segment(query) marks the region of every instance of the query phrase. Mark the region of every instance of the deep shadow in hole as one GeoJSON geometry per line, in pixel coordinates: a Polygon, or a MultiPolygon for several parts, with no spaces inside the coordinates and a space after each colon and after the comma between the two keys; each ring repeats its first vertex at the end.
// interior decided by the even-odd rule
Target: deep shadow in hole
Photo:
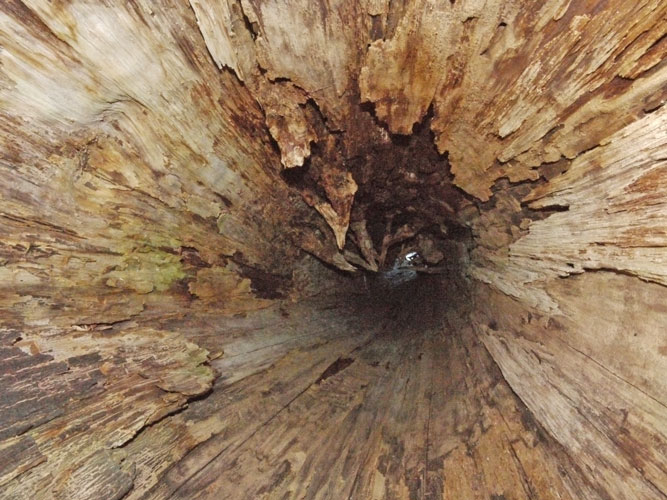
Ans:
{"type": "Polygon", "coordinates": [[[356,278],[359,282],[358,293],[347,295],[345,308],[346,314],[352,314],[359,318],[359,324],[367,324],[371,322],[379,322],[391,325],[387,330],[387,334],[408,335],[419,330],[425,331],[429,330],[440,331],[443,319],[449,311],[456,309],[458,313],[464,313],[461,308],[468,309],[468,293],[465,280],[461,277],[458,269],[440,274],[416,273],[414,279],[393,283],[381,273],[368,273],[356,278]]]}

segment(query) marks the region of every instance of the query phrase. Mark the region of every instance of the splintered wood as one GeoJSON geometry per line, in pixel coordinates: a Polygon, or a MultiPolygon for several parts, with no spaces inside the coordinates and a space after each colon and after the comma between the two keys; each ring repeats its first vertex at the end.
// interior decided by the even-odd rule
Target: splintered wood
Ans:
{"type": "Polygon", "coordinates": [[[15,500],[243,499],[654,500],[667,498],[667,221],[667,3],[663,0],[288,0],[102,0],[2,0],[0,12],[0,498],[15,500]],[[373,278],[407,250],[419,252],[429,273],[397,293],[380,290],[373,278]]]}

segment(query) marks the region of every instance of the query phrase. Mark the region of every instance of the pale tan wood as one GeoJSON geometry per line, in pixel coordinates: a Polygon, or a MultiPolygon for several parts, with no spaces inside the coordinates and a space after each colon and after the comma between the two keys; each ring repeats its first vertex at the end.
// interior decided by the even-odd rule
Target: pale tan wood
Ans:
{"type": "Polygon", "coordinates": [[[481,499],[664,499],[667,495],[666,337],[667,233],[667,4],[663,1],[339,0],[131,0],[7,0],[0,3],[0,498],[45,500],[182,498],[481,499]],[[420,278],[400,291],[376,272],[412,249],[425,254],[420,278]]]}

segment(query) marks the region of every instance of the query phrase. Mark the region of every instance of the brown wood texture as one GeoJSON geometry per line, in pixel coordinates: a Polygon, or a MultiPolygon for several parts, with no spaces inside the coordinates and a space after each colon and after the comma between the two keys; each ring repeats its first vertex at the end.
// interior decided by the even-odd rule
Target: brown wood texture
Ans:
{"type": "Polygon", "coordinates": [[[667,498],[667,4],[662,0],[130,0],[5,0],[0,3],[0,498],[13,500],[156,499],[400,499],[497,500],[548,499],[657,500],[667,498]],[[409,250],[423,255],[420,278],[397,291],[381,274],[409,250]]]}

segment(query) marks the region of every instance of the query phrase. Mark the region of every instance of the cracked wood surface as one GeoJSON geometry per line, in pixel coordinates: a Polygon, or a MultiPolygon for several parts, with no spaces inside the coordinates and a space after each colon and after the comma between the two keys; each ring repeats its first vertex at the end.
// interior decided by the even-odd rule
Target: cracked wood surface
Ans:
{"type": "MultiPolygon", "coordinates": [[[[407,312],[390,312],[362,335],[354,331],[314,345],[312,334],[301,348],[289,347],[282,358],[267,369],[227,386],[216,387],[210,397],[193,404],[175,418],[158,423],[126,448],[152,458],[152,450],[169,435],[185,431],[190,439],[208,439],[169,468],[162,480],[150,489],[129,492],[128,498],[293,498],[485,498],[495,494],[513,498],[577,498],[589,491],[576,466],[569,462],[562,450],[533,423],[519,400],[514,396],[481,344],[475,341],[460,312],[450,312],[443,323],[443,306],[415,293],[415,307],[407,312]],[[448,373],[432,369],[439,364],[450,366],[448,373]],[[424,323],[415,322],[415,315],[429,319],[424,323]],[[489,465],[489,456],[500,457],[489,465]],[[479,496],[464,496],[472,490],[479,496]],[[460,456],[469,457],[463,465],[460,456]]],[[[175,456],[159,454],[161,460],[156,468],[167,467],[175,456]]],[[[300,324],[296,308],[287,323],[300,324]]],[[[320,324],[316,307],[308,312],[320,324]]],[[[359,329],[360,324],[349,324],[351,330],[359,329]]]]}
{"type": "Polygon", "coordinates": [[[479,314],[475,323],[479,335],[513,389],[552,436],[561,443],[582,469],[596,472],[588,477],[600,498],[664,498],[667,487],[667,436],[664,429],[667,416],[663,376],[666,368],[662,336],[654,334],[664,329],[666,289],[658,285],[648,287],[634,278],[602,272],[582,275],[569,280],[568,286],[557,282],[549,285],[549,292],[560,304],[561,314],[553,316],[545,315],[495,291],[481,289],[477,299],[488,305],[493,314],[479,314]],[[582,301],[580,297],[596,295],[602,286],[606,290],[604,306],[582,301]]]}
{"type": "Polygon", "coordinates": [[[7,0],[0,5],[0,406],[0,495],[4,498],[247,498],[659,499],[667,496],[665,288],[666,281],[667,4],[658,0],[432,1],[134,0],[130,2],[7,0]],[[359,293],[374,287],[323,267],[301,251],[343,271],[378,270],[406,244],[418,247],[470,279],[443,289],[422,289],[375,309],[359,293]]]}

